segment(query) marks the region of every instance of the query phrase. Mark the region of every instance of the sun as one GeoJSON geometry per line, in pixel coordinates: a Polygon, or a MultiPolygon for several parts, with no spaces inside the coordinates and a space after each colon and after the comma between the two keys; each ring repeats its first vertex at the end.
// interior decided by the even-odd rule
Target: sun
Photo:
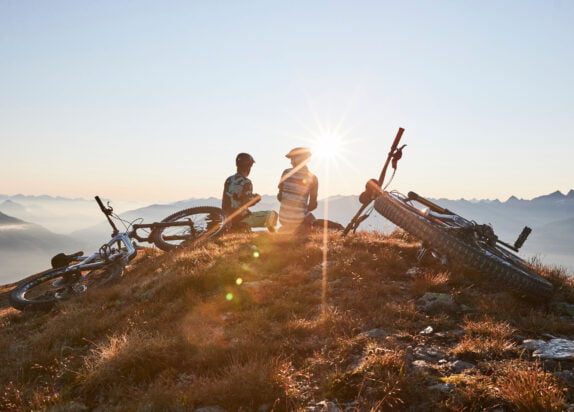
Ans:
{"type": "Polygon", "coordinates": [[[334,133],[322,133],[315,136],[314,137],[311,142],[311,149],[313,156],[321,159],[330,160],[335,158],[340,155],[341,150],[343,145],[342,137],[338,134],[334,133]]]}

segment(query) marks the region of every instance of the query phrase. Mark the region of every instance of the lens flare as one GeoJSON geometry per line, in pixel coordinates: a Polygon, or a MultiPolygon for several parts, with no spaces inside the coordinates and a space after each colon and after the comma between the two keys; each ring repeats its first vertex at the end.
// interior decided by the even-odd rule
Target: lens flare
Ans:
{"type": "Polygon", "coordinates": [[[226,296],[226,300],[229,301],[233,300],[234,297],[232,293],[227,293],[226,296]]]}
{"type": "Polygon", "coordinates": [[[311,144],[311,150],[314,156],[320,158],[329,160],[337,157],[340,153],[343,143],[341,136],[336,133],[330,132],[326,132],[315,136],[311,144]]]}
{"type": "Polygon", "coordinates": [[[242,278],[238,278],[237,277],[236,282],[237,285],[241,285],[243,283],[243,279],[242,278]]]}
{"type": "Polygon", "coordinates": [[[253,256],[254,258],[258,258],[260,257],[260,253],[258,251],[254,251],[256,252],[253,252],[253,256]]]}

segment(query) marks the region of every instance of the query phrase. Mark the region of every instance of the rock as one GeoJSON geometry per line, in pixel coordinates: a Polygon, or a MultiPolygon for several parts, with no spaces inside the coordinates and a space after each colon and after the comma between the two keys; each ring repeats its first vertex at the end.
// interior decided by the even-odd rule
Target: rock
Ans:
{"type": "Polygon", "coordinates": [[[440,383],[438,384],[432,385],[427,387],[427,389],[431,391],[448,392],[454,388],[454,385],[447,383],[440,383]]]}
{"type": "Polygon", "coordinates": [[[418,267],[412,267],[405,272],[405,276],[413,278],[416,277],[422,273],[422,269],[418,267]]]}
{"type": "Polygon", "coordinates": [[[472,363],[459,360],[452,362],[449,366],[450,368],[454,373],[459,374],[466,370],[472,369],[476,369],[476,365],[472,363]]]}
{"type": "Polygon", "coordinates": [[[527,339],[523,341],[522,346],[526,349],[532,351],[536,350],[547,343],[543,340],[527,339]]]}
{"type": "Polygon", "coordinates": [[[423,311],[431,313],[444,312],[448,312],[452,313],[460,311],[458,306],[450,295],[441,293],[427,293],[417,300],[417,304],[420,308],[423,311]]]}
{"type": "Polygon", "coordinates": [[[566,303],[567,302],[555,302],[550,305],[552,309],[560,315],[566,315],[572,317],[574,317],[574,305],[566,303]]]}
{"type": "Polygon", "coordinates": [[[388,336],[388,333],[380,329],[375,328],[365,332],[361,333],[360,335],[370,339],[378,339],[383,338],[388,336]]]}
{"type": "Polygon", "coordinates": [[[559,371],[553,372],[553,375],[557,377],[571,386],[574,386],[574,371],[570,370],[565,370],[563,371],[559,371]]]}
{"type": "Polygon", "coordinates": [[[444,352],[430,348],[422,346],[418,346],[414,348],[413,352],[414,358],[421,359],[432,362],[436,362],[440,359],[446,357],[446,355],[444,352]]]}
{"type": "Polygon", "coordinates": [[[323,400],[307,411],[311,412],[341,412],[341,411],[337,406],[336,404],[330,401],[323,400]]]}
{"type": "Polygon", "coordinates": [[[411,363],[414,373],[417,374],[422,375],[426,375],[430,374],[433,369],[432,368],[430,364],[424,360],[416,360],[411,363]]]}
{"type": "Polygon", "coordinates": [[[458,340],[459,338],[465,334],[465,331],[461,329],[455,329],[457,330],[452,330],[441,332],[437,332],[432,336],[439,338],[443,340],[450,341],[458,340]]]}
{"type": "Polygon", "coordinates": [[[568,360],[574,360],[574,341],[565,339],[554,338],[547,342],[540,340],[532,340],[530,339],[523,341],[523,347],[529,350],[533,350],[533,356],[543,359],[568,360]]]}

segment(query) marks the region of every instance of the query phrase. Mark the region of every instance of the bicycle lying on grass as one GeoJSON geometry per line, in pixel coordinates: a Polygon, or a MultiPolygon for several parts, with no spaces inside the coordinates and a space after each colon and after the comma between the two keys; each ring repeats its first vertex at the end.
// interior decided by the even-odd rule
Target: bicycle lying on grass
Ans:
{"type": "Polygon", "coordinates": [[[143,242],[156,242],[159,238],[163,241],[179,242],[183,240],[199,242],[218,235],[224,229],[225,217],[219,208],[197,208],[193,214],[187,213],[189,217],[183,221],[178,220],[147,224],[133,224],[125,221],[113,213],[112,207],[104,205],[97,195],[95,198],[101,210],[105,215],[113,230],[111,239],[100,247],[98,251],[86,256],[79,252],[68,255],[61,253],[52,258],[52,268],[19,284],[10,294],[10,302],[13,307],[20,310],[48,310],[56,303],[84,293],[91,289],[107,285],[120,278],[126,265],[138,254],[133,239],[143,242]],[[175,236],[158,237],[157,233],[169,228],[179,228],[185,226],[186,236],[175,236]],[[127,223],[125,231],[120,233],[112,218],[127,223]],[[147,236],[138,233],[138,230],[152,230],[147,236]]]}
{"type": "Polygon", "coordinates": [[[529,227],[524,228],[513,245],[500,240],[490,225],[476,223],[434,203],[411,191],[405,196],[396,191],[385,191],[390,182],[383,186],[387,169],[391,162],[395,174],[398,160],[402,157],[402,150],[406,145],[398,147],[404,129],[400,127],[378,180],[372,179],[367,182],[365,190],[360,196],[362,206],[343,231],[343,237],[351,231],[355,232],[360,224],[369,216],[373,209],[392,222],[422,241],[422,247],[419,253],[419,259],[429,250],[446,261],[452,260],[462,265],[479,271],[495,283],[503,285],[513,290],[537,299],[547,299],[552,295],[553,287],[551,283],[533,271],[527,263],[513,252],[518,252],[531,232],[529,227]],[[367,209],[373,201],[375,206],[367,209]]]}

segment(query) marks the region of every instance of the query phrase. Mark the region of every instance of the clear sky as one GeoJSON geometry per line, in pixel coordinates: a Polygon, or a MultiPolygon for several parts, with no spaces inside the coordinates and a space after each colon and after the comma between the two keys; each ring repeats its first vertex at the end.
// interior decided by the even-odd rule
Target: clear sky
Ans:
{"type": "Polygon", "coordinates": [[[0,194],[43,194],[90,198],[95,194],[119,200],[165,202],[195,197],[220,196],[224,179],[234,172],[234,155],[244,150],[257,159],[251,176],[257,193],[274,194],[282,170],[289,165],[283,154],[327,132],[342,139],[340,155],[328,163],[317,158],[309,165],[320,179],[320,196],[360,193],[367,178],[377,177],[398,127],[404,127],[405,154],[392,187],[436,197],[505,199],[511,195],[528,198],[558,190],[565,192],[574,187],[574,2],[570,1],[254,1],[0,0],[0,194]]]}

